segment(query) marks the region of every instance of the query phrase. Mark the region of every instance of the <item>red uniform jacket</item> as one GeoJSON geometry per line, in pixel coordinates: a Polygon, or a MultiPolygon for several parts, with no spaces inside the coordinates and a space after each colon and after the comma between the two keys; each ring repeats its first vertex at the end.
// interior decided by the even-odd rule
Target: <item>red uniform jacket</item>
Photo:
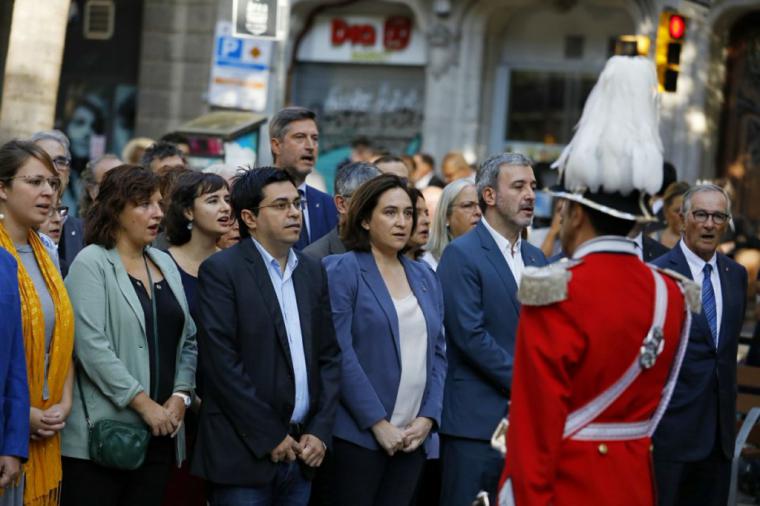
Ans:
{"type": "MultiPolygon", "coordinates": [[[[618,380],[639,355],[640,349],[653,321],[655,284],[651,269],[634,255],[625,253],[591,252],[569,270],[571,275],[565,300],[545,306],[523,305],[519,321],[509,417],[506,465],[501,481],[510,479],[515,505],[520,506],[565,505],[618,506],[654,505],[655,495],[649,437],[626,441],[576,441],[562,438],[567,415],[589,402],[618,380]]],[[[595,419],[594,423],[640,422],[650,419],[658,406],[681,340],[685,316],[684,297],[677,283],[664,274],[669,302],[664,327],[664,349],[651,369],[644,370],[623,394],[595,419]]]]}

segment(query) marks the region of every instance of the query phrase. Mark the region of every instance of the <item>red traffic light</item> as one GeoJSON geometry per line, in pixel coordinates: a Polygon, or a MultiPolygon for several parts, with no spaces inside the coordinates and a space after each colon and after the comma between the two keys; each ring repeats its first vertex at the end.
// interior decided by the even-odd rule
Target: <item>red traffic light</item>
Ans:
{"type": "Polygon", "coordinates": [[[674,14],[670,16],[668,26],[668,31],[671,39],[675,40],[679,40],[683,38],[685,34],[686,25],[685,20],[681,15],[674,14]]]}

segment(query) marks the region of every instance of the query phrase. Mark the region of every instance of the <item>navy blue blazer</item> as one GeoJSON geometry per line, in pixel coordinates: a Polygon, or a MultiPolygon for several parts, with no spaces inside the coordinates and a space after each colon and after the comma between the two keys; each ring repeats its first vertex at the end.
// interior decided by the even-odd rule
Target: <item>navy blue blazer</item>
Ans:
{"type": "MultiPolygon", "coordinates": [[[[451,242],[445,249],[437,270],[443,289],[445,308],[445,325],[449,368],[447,373],[441,430],[441,434],[489,441],[498,423],[507,413],[512,377],[514,348],[520,305],[517,299],[517,285],[507,263],[488,230],[481,221],[473,230],[451,242]]],[[[547,262],[541,250],[523,240],[520,249],[525,266],[544,266],[547,262]]]]}
{"type": "MultiPolygon", "coordinates": [[[[333,435],[368,449],[380,449],[371,431],[373,425],[383,419],[390,420],[394,408],[401,375],[399,325],[393,302],[371,253],[353,251],[340,255],[329,256],[322,259],[327,271],[334,326],[342,354],[341,401],[338,407],[333,435]]],[[[443,332],[443,303],[440,285],[433,271],[425,264],[400,256],[410,286],[419,304],[426,321],[428,339],[426,386],[418,416],[431,418],[437,427],[440,423],[446,362],[443,332]]],[[[431,439],[428,435],[425,448],[431,439]]]]}
{"type": "MultiPolygon", "coordinates": [[[[670,403],[654,435],[655,457],[659,460],[688,462],[705,459],[714,448],[716,434],[720,436],[720,444],[726,457],[732,458],[735,439],[737,381],[736,376],[736,365],[738,341],[745,314],[747,274],[743,267],[722,254],[717,253],[717,260],[723,303],[720,321],[719,342],[717,350],[704,313],[693,314],[687,350],[670,403]]],[[[670,252],[652,262],[656,266],[673,270],[692,279],[691,272],[679,243],[670,252]]]]}
{"type": "Polygon", "coordinates": [[[17,263],[11,254],[0,247],[0,316],[0,379],[0,456],[14,456],[25,460],[28,456],[29,432],[29,417],[30,405],[21,318],[20,300],[17,279],[17,263]]]}
{"type": "Polygon", "coordinates": [[[306,184],[305,197],[307,203],[309,224],[309,242],[301,239],[294,245],[294,249],[301,250],[310,244],[316,241],[336,227],[338,222],[338,216],[337,209],[330,195],[306,184]]]}

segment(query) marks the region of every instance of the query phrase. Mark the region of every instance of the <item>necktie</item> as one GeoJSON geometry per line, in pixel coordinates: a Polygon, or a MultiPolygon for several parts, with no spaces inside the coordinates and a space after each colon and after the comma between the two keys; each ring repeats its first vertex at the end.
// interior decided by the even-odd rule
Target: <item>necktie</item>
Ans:
{"type": "MultiPolygon", "coordinates": [[[[295,248],[300,250],[304,248],[310,244],[308,230],[305,217],[302,212],[302,227],[300,232],[300,236],[295,248]]],[[[301,199],[304,200],[305,198],[305,192],[299,188],[298,192],[301,199]]]]}
{"type": "Polygon", "coordinates": [[[717,325],[717,314],[715,296],[711,280],[712,266],[708,263],[703,267],[702,298],[702,307],[717,347],[718,342],[717,325]]]}

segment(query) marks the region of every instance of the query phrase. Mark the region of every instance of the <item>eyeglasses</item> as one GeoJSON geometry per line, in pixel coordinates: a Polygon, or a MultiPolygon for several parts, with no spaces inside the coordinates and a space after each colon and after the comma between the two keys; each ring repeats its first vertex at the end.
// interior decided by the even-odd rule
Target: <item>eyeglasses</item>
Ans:
{"type": "Polygon", "coordinates": [[[51,210],[48,215],[52,217],[56,212],[62,219],[68,218],[67,217],[69,213],[69,207],[67,206],[60,206],[52,208],[51,209],[51,210]]]}
{"type": "Polygon", "coordinates": [[[708,218],[712,217],[714,224],[719,225],[726,223],[729,218],[728,214],[720,212],[716,212],[710,213],[706,211],[702,210],[695,210],[697,211],[692,211],[692,215],[695,221],[699,223],[703,223],[707,222],[708,218]]]}
{"type": "Polygon", "coordinates": [[[284,212],[292,207],[298,211],[302,211],[306,206],[306,199],[297,198],[291,201],[285,199],[281,199],[274,202],[270,204],[258,206],[258,209],[268,208],[272,208],[279,212],[284,212]]]}
{"type": "Polygon", "coordinates": [[[474,201],[467,201],[469,202],[465,202],[457,204],[453,204],[453,207],[457,207],[467,212],[473,213],[478,207],[478,202],[474,201]]]}
{"type": "Polygon", "coordinates": [[[59,167],[69,168],[71,164],[71,159],[63,156],[58,156],[54,158],[53,159],[53,163],[57,166],[55,167],[59,167]]]}
{"type": "Polygon", "coordinates": [[[26,183],[34,187],[41,187],[46,181],[50,187],[54,191],[59,191],[62,185],[61,178],[57,177],[31,176],[15,176],[7,179],[20,179],[26,183]]]}

